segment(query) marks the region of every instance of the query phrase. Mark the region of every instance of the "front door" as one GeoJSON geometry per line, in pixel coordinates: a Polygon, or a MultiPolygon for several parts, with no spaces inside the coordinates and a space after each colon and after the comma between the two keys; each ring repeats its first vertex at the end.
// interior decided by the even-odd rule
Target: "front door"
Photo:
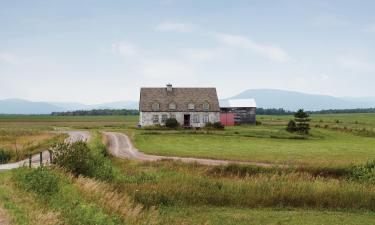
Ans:
{"type": "Polygon", "coordinates": [[[184,127],[190,127],[190,114],[184,114],[184,127]]]}

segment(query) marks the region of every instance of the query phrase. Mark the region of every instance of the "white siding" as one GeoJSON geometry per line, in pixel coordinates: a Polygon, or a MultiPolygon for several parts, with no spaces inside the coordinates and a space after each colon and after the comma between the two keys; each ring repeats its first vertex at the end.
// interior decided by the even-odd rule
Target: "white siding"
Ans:
{"type": "Polygon", "coordinates": [[[145,126],[149,126],[154,125],[153,120],[153,116],[158,114],[159,118],[159,124],[161,124],[161,121],[162,115],[166,114],[169,118],[173,115],[175,115],[176,120],[182,125],[184,124],[184,115],[186,114],[190,114],[190,125],[193,127],[204,127],[205,123],[203,123],[203,116],[208,114],[209,118],[209,122],[213,123],[216,122],[220,122],[220,113],[218,112],[140,112],[140,120],[139,122],[142,127],[145,126]],[[194,122],[194,115],[198,115],[199,117],[199,122],[197,123],[194,122]]]}

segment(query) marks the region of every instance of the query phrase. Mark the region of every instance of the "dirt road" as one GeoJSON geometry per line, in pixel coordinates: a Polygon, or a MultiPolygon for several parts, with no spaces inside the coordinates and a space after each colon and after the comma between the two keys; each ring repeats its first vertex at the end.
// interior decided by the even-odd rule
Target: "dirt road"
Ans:
{"type": "Polygon", "coordinates": [[[246,162],[242,161],[224,160],[204,159],[200,158],[182,157],[162,156],[152,155],[148,155],[141,152],[132,145],[130,138],[126,135],[121,133],[111,132],[104,132],[109,142],[109,150],[111,153],[113,155],[120,158],[127,159],[143,161],[155,161],[165,159],[180,161],[188,163],[194,163],[194,162],[205,165],[225,165],[233,163],[240,164],[252,165],[265,167],[269,167],[278,166],[282,167],[285,165],[278,165],[266,163],[252,162],[248,161],[246,162]]]}
{"type": "MultiPolygon", "coordinates": [[[[84,141],[88,141],[90,138],[90,133],[87,131],[64,131],[59,133],[65,133],[69,135],[69,137],[64,141],[71,143],[81,140],[84,141]]],[[[26,159],[21,161],[13,163],[5,164],[1,164],[0,167],[0,171],[4,170],[8,170],[21,167],[21,166],[28,165],[29,161],[30,160],[26,159]]],[[[41,150],[42,152],[43,163],[49,163],[50,154],[49,154],[48,150],[41,150]]],[[[37,154],[33,156],[32,157],[32,166],[39,166],[40,162],[40,156],[41,155],[37,154]]]]}

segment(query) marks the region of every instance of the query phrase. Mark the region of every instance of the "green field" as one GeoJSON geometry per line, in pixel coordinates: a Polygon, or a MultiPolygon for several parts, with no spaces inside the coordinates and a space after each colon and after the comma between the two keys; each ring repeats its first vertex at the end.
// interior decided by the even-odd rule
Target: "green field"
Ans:
{"type": "Polygon", "coordinates": [[[246,126],[226,127],[224,131],[143,129],[136,128],[138,118],[134,116],[0,116],[0,129],[9,140],[15,136],[22,138],[54,130],[65,129],[86,129],[94,134],[89,146],[97,160],[91,166],[96,169],[100,162],[105,162],[103,169],[114,174],[108,180],[102,170],[95,170],[84,178],[72,176],[70,172],[56,168],[48,168],[38,175],[52,182],[40,185],[29,175],[38,172],[34,169],[22,169],[0,173],[0,212],[8,217],[11,224],[75,224],[76,220],[83,224],[141,224],[137,220],[146,221],[150,217],[157,224],[219,224],[373,224],[375,220],[375,196],[374,175],[370,172],[365,176],[359,178],[353,175],[351,164],[360,165],[375,158],[375,138],[372,133],[375,127],[375,114],[338,114],[336,115],[313,115],[311,135],[302,136],[285,132],[285,126],[291,116],[257,116],[263,124],[258,126],[246,126]],[[207,166],[168,161],[154,162],[135,162],[109,157],[104,153],[100,131],[113,131],[127,133],[141,151],[151,154],[198,157],[276,163],[298,166],[289,169],[231,165],[227,166],[207,166]],[[37,190],[56,186],[59,190],[49,194],[37,190]]]}

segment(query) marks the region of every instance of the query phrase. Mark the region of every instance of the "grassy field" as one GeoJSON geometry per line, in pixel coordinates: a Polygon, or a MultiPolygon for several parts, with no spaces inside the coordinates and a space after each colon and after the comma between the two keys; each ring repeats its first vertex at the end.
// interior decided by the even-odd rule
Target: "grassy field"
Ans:
{"type": "Polygon", "coordinates": [[[95,170],[84,177],[75,177],[66,170],[47,168],[41,172],[35,169],[21,169],[0,173],[0,208],[13,224],[152,224],[234,224],[372,224],[375,219],[375,186],[368,176],[360,180],[354,178],[350,164],[361,164],[375,158],[375,139],[369,131],[375,128],[375,114],[313,115],[311,136],[304,137],[286,132],[285,125],[290,117],[286,116],[258,116],[264,125],[251,126],[227,127],[224,131],[158,130],[136,129],[137,117],[123,117],[119,116],[99,117],[4,116],[0,118],[0,127],[4,132],[23,131],[33,131],[29,135],[60,129],[86,129],[92,132],[93,138],[88,145],[95,156],[95,164],[89,164],[95,168],[102,162],[102,168],[113,175],[104,174],[102,170],[95,170]],[[277,168],[263,168],[248,166],[207,166],[167,161],[145,163],[123,160],[106,156],[103,151],[102,137],[98,133],[105,130],[128,133],[139,149],[150,154],[174,155],[282,163],[305,166],[287,169],[277,168]],[[368,131],[365,133],[356,131],[364,128],[368,131]]]}

